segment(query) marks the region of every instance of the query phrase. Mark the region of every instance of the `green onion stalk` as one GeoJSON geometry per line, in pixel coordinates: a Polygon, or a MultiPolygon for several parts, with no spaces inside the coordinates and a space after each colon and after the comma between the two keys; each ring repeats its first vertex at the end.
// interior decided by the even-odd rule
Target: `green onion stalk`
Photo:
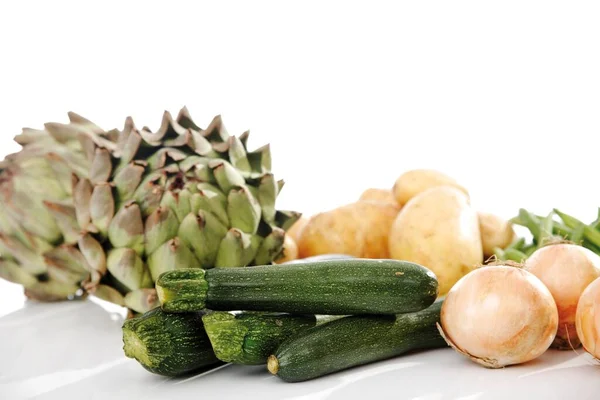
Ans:
{"type": "Polygon", "coordinates": [[[508,260],[522,263],[538,249],[546,245],[559,242],[567,242],[582,246],[600,255],[600,207],[596,219],[590,223],[586,223],[573,216],[555,208],[545,216],[535,214],[525,209],[520,209],[518,215],[511,219],[512,224],[526,228],[529,233],[529,238],[519,237],[515,241],[505,248],[496,248],[494,253],[497,260],[508,260]]]}

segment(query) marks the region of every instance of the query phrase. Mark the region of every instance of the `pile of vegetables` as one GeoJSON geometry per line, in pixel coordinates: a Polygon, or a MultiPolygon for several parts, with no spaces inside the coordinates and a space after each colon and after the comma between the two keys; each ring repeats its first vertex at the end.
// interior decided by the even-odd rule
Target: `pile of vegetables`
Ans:
{"type": "Polygon", "coordinates": [[[389,258],[414,262],[425,266],[436,274],[440,287],[440,296],[444,296],[461,277],[494,255],[495,250],[507,247],[517,239],[512,223],[488,212],[476,209],[471,203],[468,190],[452,178],[438,171],[429,169],[414,169],[401,174],[389,189],[368,188],[364,190],[357,201],[309,217],[304,216],[291,227],[291,236],[297,245],[299,258],[331,254],[344,254],[364,258],[389,258]]]}
{"type": "Polygon", "coordinates": [[[232,137],[217,115],[205,129],[199,127],[184,107],[175,118],[165,111],[159,130],[139,129],[128,117],[122,130],[107,131],[77,114],[69,113],[69,124],[47,123],[42,130],[25,129],[16,139],[24,148],[0,162],[0,278],[22,285],[27,297],[47,302],[93,296],[127,308],[130,318],[123,325],[124,353],[155,374],[177,376],[224,363],[265,366],[271,373],[288,382],[301,381],[406,353],[411,350],[450,346],[485,367],[495,368],[532,361],[549,349],[574,349],[580,346],[595,357],[600,357],[600,215],[589,224],[556,209],[544,217],[523,209],[510,221],[472,206],[468,189],[448,175],[427,168],[403,172],[388,189],[366,188],[355,201],[309,217],[276,208],[276,200],[285,183],[272,174],[270,146],[248,149],[248,132],[232,137]],[[514,225],[528,229],[530,237],[517,237],[514,225]]]}
{"type": "Polygon", "coordinates": [[[126,321],[123,326],[124,353],[153,373],[177,377],[226,362],[244,365],[266,365],[271,373],[288,382],[302,381],[399,355],[412,350],[447,346],[436,327],[440,319],[442,300],[438,300],[438,281],[431,271],[416,263],[387,259],[334,258],[310,260],[299,263],[257,266],[245,268],[180,269],[162,273],[157,282],[157,291],[161,307],[126,321]]]}
{"type": "Polygon", "coordinates": [[[564,350],[582,347],[595,358],[600,358],[600,218],[589,225],[557,210],[544,218],[521,209],[517,217],[507,220],[472,206],[468,190],[448,176],[433,170],[412,170],[401,175],[391,189],[366,188],[357,201],[297,221],[286,233],[283,255],[274,264],[242,268],[178,269],[163,273],[155,283],[160,307],[126,322],[123,327],[124,354],[137,360],[145,369],[161,375],[178,376],[227,363],[265,366],[270,372],[286,382],[304,381],[418,350],[448,347],[489,369],[525,363],[541,356],[550,349],[564,350]],[[514,225],[527,227],[532,239],[516,236],[514,225]]]}

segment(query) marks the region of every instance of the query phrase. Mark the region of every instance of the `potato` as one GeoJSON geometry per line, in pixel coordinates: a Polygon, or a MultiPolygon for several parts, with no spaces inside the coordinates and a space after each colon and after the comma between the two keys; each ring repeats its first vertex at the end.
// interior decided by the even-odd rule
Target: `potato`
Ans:
{"type": "Polygon", "coordinates": [[[303,216],[297,220],[286,232],[286,236],[290,236],[297,243],[299,239],[300,233],[309,220],[309,218],[305,216],[303,216]]]}
{"type": "Polygon", "coordinates": [[[478,215],[479,224],[482,241],[483,253],[486,258],[490,257],[494,255],[494,247],[505,248],[512,243],[517,238],[512,223],[494,214],[483,212],[479,212],[478,215]]]}
{"type": "Polygon", "coordinates": [[[445,295],[458,280],[483,262],[482,244],[477,213],[470,205],[469,200],[462,190],[447,186],[440,186],[425,191],[412,198],[399,213],[392,226],[389,237],[389,249],[391,258],[415,262],[431,270],[436,274],[439,284],[439,296],[445,295]]]}
{"type": "Polygon", "coordinates": [[[438,171],[430,169],[416,169],[405,172],[397,179],[392,189],[396,200],[400,206],[404,206],[411,198],[424,191],[437,186],[451,186],[463,191],[468,197],[468,191],[452,178],[438,171]]]}
{"type": "Polygon", "coordinates": [[[286,234],[285,237],[283,247],[283,253],[274,263],[279,264],[290,261],[298,259],[298,247],[296,242],[290,235],[286,234]]]}
{"type": "Polygon", "coordinates": [[[362,257],[365,258],[390,258],[389,249],[389,234],[393,223],[398,213],[399,209],[397,204],[381,203],[368,204],[360,203],[355,205],[359,210],[361,216],[364,220],[366,224],[365,228],[367,232],[365,236],[365,246],[362,257]]]}
{"type": "Polygon", "coordinates": [[[360,195],[359,201],[370,201],[374,202],[385,203],[394,205],[399,208],[399,206],[396,200],[392,191],[388,189],[374,188],[368,188],[360,195]]]}
{"type": "Polygon", "coordinates": [[[344,254],[362,258],[389,258],[388,241],[389,232],[398,212],[397,206],[383,203],[358,201],[329,211],[318,214],[311,218],[308,223],[302,231],[298,244],[300,258],[325,254],[344,254]]]}
{"type": "Polygon", "coordinates": [[[358,257],[362,256],[365,245],[365,235],[364,222],[361,218],[357,208],[352,206],[344,206],[324,212],[319,213],[311,217],[306,225],[301,231],[298,243],[299,257],[304,258],[317,255],[326,254],[343,254],[358,257]]]}

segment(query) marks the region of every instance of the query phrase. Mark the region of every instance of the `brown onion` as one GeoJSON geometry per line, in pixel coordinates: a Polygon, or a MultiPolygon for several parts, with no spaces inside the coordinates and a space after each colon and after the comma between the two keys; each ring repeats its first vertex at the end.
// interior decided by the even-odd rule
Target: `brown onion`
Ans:
{"type": "Polygon", "coordinates": [[[550,292],[536,276],[520,268],[508,265],[482,266],[468,273],[455,284],[446,297],[442,306],[440,331],[452,347],[475,362],[490,368],[499,368],[510,365],[523,363],[535,359],[546,351],[554,339],[557,330],[558,316],[557,308],[550,292]]]}
{"type": "Polygon", "coordinates": [[[576,326],[577,334],[585,350],[600,361],[600,277],[591,283],[583,292],[579,300],[576,313],[576,326]]]}
{"type": "Polygon", "coordinates": [[[525,269],[538,277],[550,291],[557,305],[559,316],[559,323],[556,337],[551,347],[559,349],[568,349],[580,347],[581,343],[577,333],[575,324],[577,304],[582,293],[589,284],[600,276],[600,257],[588,249],[578,245],[565,243],[560,243],[542,247],[534,252],[525,263],[525,269]]]}

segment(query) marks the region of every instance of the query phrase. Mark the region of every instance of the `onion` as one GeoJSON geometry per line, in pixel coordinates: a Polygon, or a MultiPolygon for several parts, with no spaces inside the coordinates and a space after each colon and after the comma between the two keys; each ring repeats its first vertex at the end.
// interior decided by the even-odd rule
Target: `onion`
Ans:
{"type": "Polygon", "coordinates": [[[538,357],[548,349],[555,337],[558,321],[557,307],[550,292],[539,279],[532,274],[520,268],[508,264],[502,265],[483,266],[470,272],[459,280],[449,292],[442,306],[440,331],[450,346],[477,363],[490,368],[499,368],[510,365],[524,363],[538,357]]]}
{"type": "Polygon", "coordinates": [[[596,358],[600,360],[600,277],[591,283],[583,292],[578,303],[576,314],[576,328],[577,334],[582,343],[585,350],[596,358]]]}
{"type": "Polygon", "coordinates": [[[581,343],[577,333],[575,324],[577,304],[582,293],[589,284],[600,276],[600,257],[586,248],[573,244],[562,243],[545,246],[535,251],[527,260],[524,268],[538,277],[551,292],[558,308],[559,320],[558,330],[554,341],[551,347],[559,349],[568,349],[580,347],[581,343]]]}

